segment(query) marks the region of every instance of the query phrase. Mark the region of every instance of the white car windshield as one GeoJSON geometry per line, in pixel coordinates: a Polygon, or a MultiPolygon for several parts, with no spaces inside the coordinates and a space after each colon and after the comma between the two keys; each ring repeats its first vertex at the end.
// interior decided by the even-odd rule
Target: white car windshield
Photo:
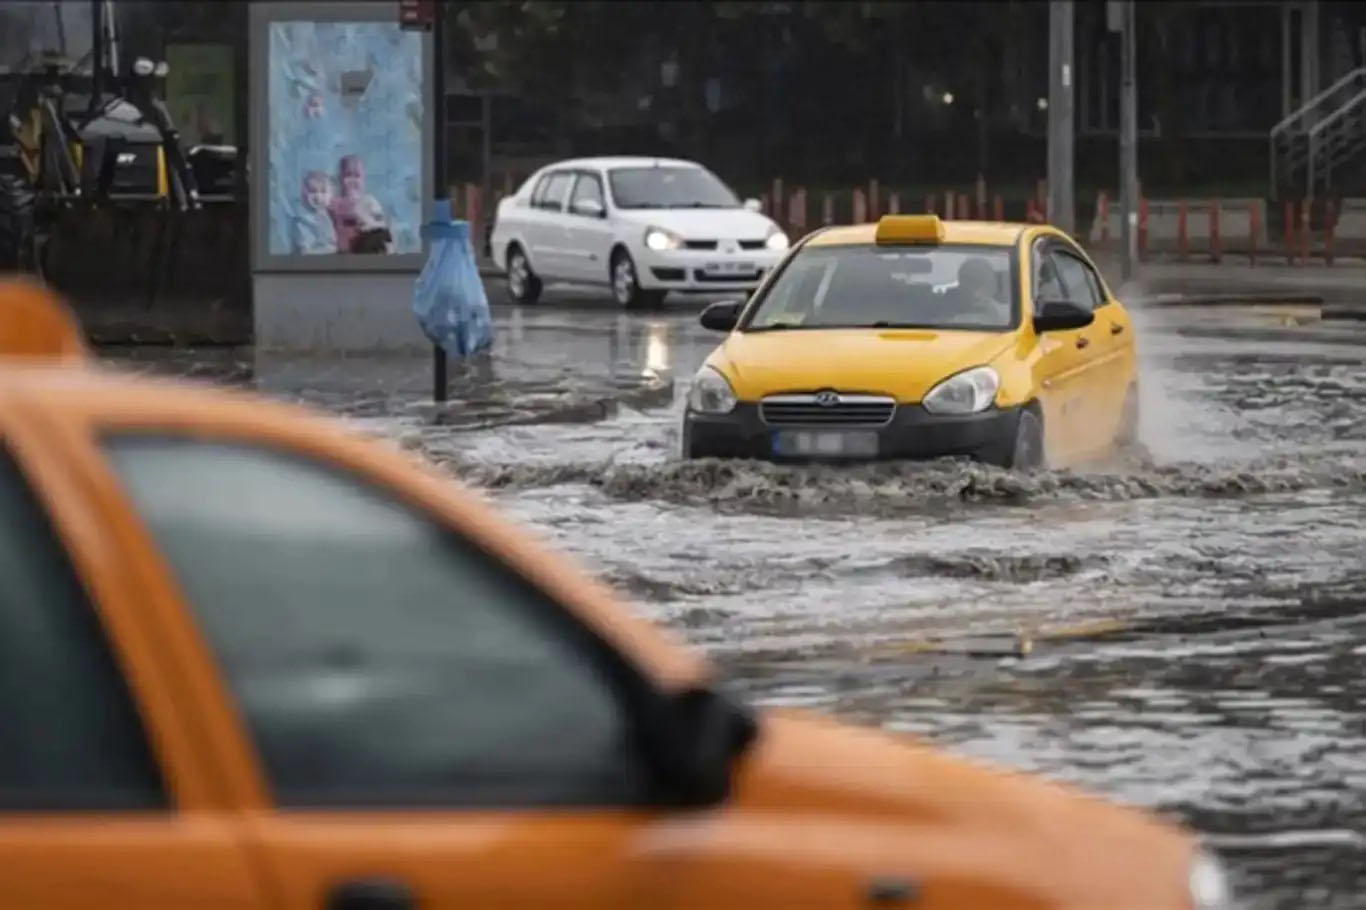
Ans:
{"type": "Polygon", "coordinates": [[[714,175],[700,167],[664,166],[614,168],[608,173],[615,207],[622,209],[698,208],[739,208],[741,204],[732,191],[714,175]]]}
{"type": "Polygon", "coordinates": [[[1001,331],[1011,328],[1018,318],[1017,283],[1014,279],[1014,256],[1012,248],[969,245],[946,245],[927,248],[860,246],[810,247],[798,253],[771,285],[744,331],[860,327],[950,328],[1001,331]]]}

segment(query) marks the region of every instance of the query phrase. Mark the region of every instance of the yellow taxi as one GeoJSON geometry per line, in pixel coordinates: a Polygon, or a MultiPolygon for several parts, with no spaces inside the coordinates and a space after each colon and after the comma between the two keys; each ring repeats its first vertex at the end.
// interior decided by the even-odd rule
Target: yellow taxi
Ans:
{"type": "Polygon", "coordinates": [[[952,757],[910,739],[846,727],[797,711],[754,712],[723,693],[705,662],[638,618],[591,578],[502,521],[480,499],[395,447],[355,437],[334,423],[250,395],[122,376],[92,365],[70,322],[30,286],[0,287],[0,749],[0,871],[6,907],[42,910],[229,908],[236,910],[435,910],[465,908],[915,908],[919,910],[1222,910],[1229,896],[1220,868],[1183,829],[1041,780],[952,757]]]}
{"type": "Polygon", "coordinates": [[[795,246],[747,302],[717,302],[702,312],[702,325],[730,334],[700,369],[690,389],[684,419],[684,456],[792,459],[970,457],[1012,469],[1076,463],[1133,441],[1139,419],[1134,332],[1125,307],[1110,293],[1093,262],[1067,235],[1051,226],[941,220],[935,215],[885,216],[875,224],[832,227],[812,233],[795,246]]]}

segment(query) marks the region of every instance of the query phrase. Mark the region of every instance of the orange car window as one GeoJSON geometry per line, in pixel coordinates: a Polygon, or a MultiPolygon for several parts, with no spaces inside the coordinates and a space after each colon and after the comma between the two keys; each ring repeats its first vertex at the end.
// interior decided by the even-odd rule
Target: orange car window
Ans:
{"type": "Polygon", "coordinates": [[[223,668],[253,734],[277,802],[284,806],[621,805],[643,800],[648,781],[630,722],[607,671],[580,639],[587,633],[530,586],[439,525],[357,478],[276,450],[182,438],[123,436],[105,440],[111,461],[164,553],[223,668]]]}
{"type": "Polygon", "coordinates": [[[122,676],[111,655],[94,612],[45,513],[11,457],[0,448],[0,732],[0,811],[124,810],[165,808],[167,799],[143,729],[122,676]]]}

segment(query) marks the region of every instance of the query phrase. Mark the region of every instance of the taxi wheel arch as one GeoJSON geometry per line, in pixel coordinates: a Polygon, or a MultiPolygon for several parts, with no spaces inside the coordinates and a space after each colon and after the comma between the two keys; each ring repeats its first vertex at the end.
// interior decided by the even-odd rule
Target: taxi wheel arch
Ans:
{"type": "Polygon", "coordinates": [[[640,287],[638,269],[634,259],[625,245],[618,242],[613,248],[608,258],[609,266],[608,277],[612,295],[616,303],[626,309],[634,309],[657,306],[662,303],[667,291],[647,290],[640,287]]]}
{"type": "Polygon", "coordinates": [[[508,245],[505,263],[506,267],[508,292],[515,303],[526,305],[534,304],[539,300],[543,287],[543,283],[533,270],[528,256],[518,241],[511,241],[508,245]]]}

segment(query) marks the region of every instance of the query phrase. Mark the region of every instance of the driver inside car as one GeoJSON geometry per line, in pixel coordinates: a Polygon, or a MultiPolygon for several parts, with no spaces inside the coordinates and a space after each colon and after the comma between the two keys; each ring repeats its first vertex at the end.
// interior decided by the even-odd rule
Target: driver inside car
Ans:
{"type": "Polygon", "coordinates": [[[1009,319],[1009,305],[1000,295],[996,272],[985,258],[973,256],[966,259],[959,267],[956,294],[965,316],[970,316],[973,321],[996,323],[1009,319]]]}

